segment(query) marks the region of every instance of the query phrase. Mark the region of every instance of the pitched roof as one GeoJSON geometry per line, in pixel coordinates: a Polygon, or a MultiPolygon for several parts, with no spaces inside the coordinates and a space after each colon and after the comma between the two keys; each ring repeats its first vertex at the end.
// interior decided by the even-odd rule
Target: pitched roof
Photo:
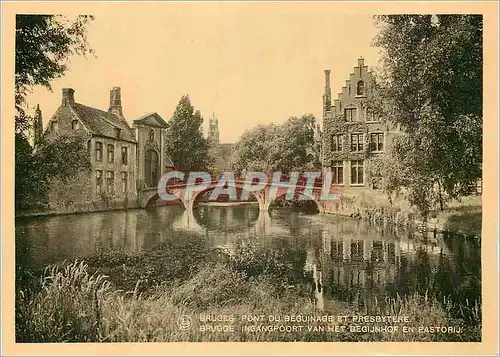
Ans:
{"type": "Polygon", "coordinates": [[[132,142],[136,142],[134,134],[126,121],[111,113],[77,103],[73,103],[71,107],[77,115],[78,117],[90,131],[93,134],[132,142]],[[119,137],[116,129],[120,129],[119,137]]]}
{"type": "Polygon", "coordinates": [[[167,122],[157,113],[156,112],[152,112],[147,114],[146,114],[137,119],[132,122],[135,124],[142,124],[160,127],[163,128],[167,128],[168,126],[167,122]]]}

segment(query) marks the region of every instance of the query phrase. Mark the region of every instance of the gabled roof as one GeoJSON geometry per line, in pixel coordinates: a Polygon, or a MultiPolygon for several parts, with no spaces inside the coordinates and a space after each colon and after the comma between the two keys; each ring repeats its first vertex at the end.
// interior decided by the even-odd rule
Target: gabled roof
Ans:
{"type": "Polygon", "coordinates": [[[90,132],[95,135],[113,138],[126,141],[136,142],[134,134],[126,121],[111,113],[77,103],[73,103],[71,107],[79,118],[90,132]],[[120,129],[120,133],[118,136],[118,131],[115,129],[120,129]]]}
{"type": "Polygon", "coordinates": [[[136,125],[141,125],[154,126],[163,128],[167,128],[168,126],[167,122],[157,113],[156,112],[152,112],[144,115],[137,119],[132,122],[136,125]]]}

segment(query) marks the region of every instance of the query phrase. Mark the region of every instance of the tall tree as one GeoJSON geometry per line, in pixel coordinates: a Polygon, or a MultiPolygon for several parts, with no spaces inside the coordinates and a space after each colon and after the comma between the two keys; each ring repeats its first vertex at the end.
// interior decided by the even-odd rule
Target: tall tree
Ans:
{"type": "Polygon", "coordinates": [[[278,130],[278,126],[271,124],[266,125],[259,125],[256,127],[246,130],[235,145],[234,151],[232,157],[232,165],[235,170],[240,172],[245,169],[249,171],[261,171],[266,172],[274,170],[274,164],[272,160],[271,153],[278,130]]]}
{"type": "Polygon", "coordinates": [[[184,95],[180,100],[172,117],[168,123],[169,126],[167,130],[165,145],[167,153],[172,159],[177,168],[184,171],[197,171],[206,170],[210,167],[211,159],[209,152],[209,144],[206,138],[204,138],[202,129],[203,119],[199,111],[194,109],[191,103],[188,95],[184,95]]]}
{"type": "Polygon", "coordinates": [[[74,21],[70,21],[62,16],[50,15],[16,15],[15,98],[15,188],[16,208],[25,208],[36,206],[44,201],[48,183],[53,178],[61,178],[66,179],[79,169],[88,167],[88,154],[80,143],[76,143],[72,140],[61,139],[49,144],[45,142],[35,153],[28,141],[28,131],[32,126],[33,118],[29,114],[26,107],[26,96],[32,91],[35,86],[43,86],[51,90],[51,81],[64,75],[68,67],[69,60],[72,55],[85,55],[93,52],[87,41],[87,27],[93,16],[78,16],[74,21]],[[67,163],[77,164],[69,167],[67,163]],[[53,157],[56,152],[58,157],[53,157]]]}
{"type": "MultiPolygon", "coordinates": [[[[395,181],[387,185],[392,188],[406,188],[411,202],[418,205],[424,215],[429,210],[432,198],[437,198],[442,208],[445,197],[453,198],[469,193],[471,185],[481,178],[482,143],[482,15],[385,15],[375,17],[381,30],[375,40],[375,45],[383,49],[381,72],[377,79],[376,101],[379,109],[385,117],[399,124],[403,130],[403,137],[396,140],[390,151],[397,162],[404,162],[397,174],[391,174],[395,181]]],[[[394,171],[394,167],[386,169],[394,171]]]]}
{"type": "Polygon", "coordinates": [[[25,101],[26,95],[30,93],[34,87],[40,85],[51,90],[51,81],[64,75],[68,68],[69,60],[72,55],[86,55],[93,52],[87,41],[87,28],[89,23],[94,18],[89,15],[80,15],[73,22],[60,15],[16,15],[16,32],[15,83],[16,127],[16,133],[23,135],[29,126],[30,117],[26,114],[25,101]]]}
{"type": "Polygon", "coordinates": [[[300,117],[292,117],[279,127],[278,135],[276,135],[271,150],[271,157],[277,169],[284,172],[295,171],[302,171],[314,169],[320,166],[318,153],[315,150],[315,119],[313,115],[308,114],[300,117]]]}
{"type": "Polygon", "coordinates": [[[300,117],[291,117],[284,123],[278,126],[273,124],[267,125],[261,125],[245,132],[236,145],[233,157],[233,167],[238,170],[246,169],[249,170],[261,170],[266,172],[279,170],[286,173],[292,171],[312,169],[319,166],[319,157],[315,151],[315,141],[314,136],[315,120],[314,116],[308,114],[300,117]]]}

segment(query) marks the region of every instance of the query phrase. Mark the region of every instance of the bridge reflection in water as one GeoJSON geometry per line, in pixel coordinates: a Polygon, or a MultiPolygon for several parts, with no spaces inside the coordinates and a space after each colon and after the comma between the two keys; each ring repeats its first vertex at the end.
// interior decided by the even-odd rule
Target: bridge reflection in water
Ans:
{"type": "Polygon", "coordinates": [[[74,259],[104,252],[117,251],[136,253],[170,239],[178,239],[182,232],[190,232],[206,240],[211,246],[224,248],[231,254],[239,242],[255,242],[267,249],[286,250],[287,264],[293,266],[298,275],[302,276],[304,271],[312,273],[315,281],[315,292],[318,309],[337,301],[371,308],[375,299],[382,299],[387,296],[401,295],[432,290],[444,295],[454,295],[472,300],[480,294],[480,247],[477,240],[468,240],[457,237],[429,236],[375,226],[359,220],[328,215],[306,215],[286,209],[263,212],[253,205],[234,207],[216,207],[199,205],[192,214],[178,206],[160,207],[153,211],[139,210],[120,211],[56,217],[16,222],[16,253],[20,263],[31,265],[43,265],[67,259],[74,259]]]}

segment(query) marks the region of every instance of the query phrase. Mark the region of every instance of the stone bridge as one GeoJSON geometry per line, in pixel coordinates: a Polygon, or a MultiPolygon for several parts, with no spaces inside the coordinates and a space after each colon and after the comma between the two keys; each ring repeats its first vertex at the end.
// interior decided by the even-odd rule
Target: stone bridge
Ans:
{"type": "MultiPolygon", "coordinates": [[[[312,190],[311,194],[304,193],[306,186],[288,184],[285,182],[281,182],[278,187],[275,187],[276,193],[271,195],[271,183],[266,183],[264,188],[254,191],[246,190],[245,181],[241,180],[235,180],[233,181],[228,181],[225,188],[233,187],[240,192],[248,191],[249,197],[254,196],[258,203],[260,211],[268,211],[270,206],[273,202],[287,194],[289,190],[294,190],[296,195],[303,196],[304,200],[311,200],[315,202],[320,213],[324,213],[324,206],[321,201],[321,196],[322,186],[315,185],[312,190]]],[[[193,190],[194,186],[201,186],[197,184],[188,185],[184,182],[166,186],[166,192],[179,198],[177,202],[181,203],[186,210],[191,211],[196,201],[206,192],[211,191],[220,186],[217,181],[212,180],[209,185],[201,190],[193,190]]],[[[145,188],[138,191],[138,205],[143,208],[154,205],[160,199],[157,186],[152,188],[145,188]]]]}

